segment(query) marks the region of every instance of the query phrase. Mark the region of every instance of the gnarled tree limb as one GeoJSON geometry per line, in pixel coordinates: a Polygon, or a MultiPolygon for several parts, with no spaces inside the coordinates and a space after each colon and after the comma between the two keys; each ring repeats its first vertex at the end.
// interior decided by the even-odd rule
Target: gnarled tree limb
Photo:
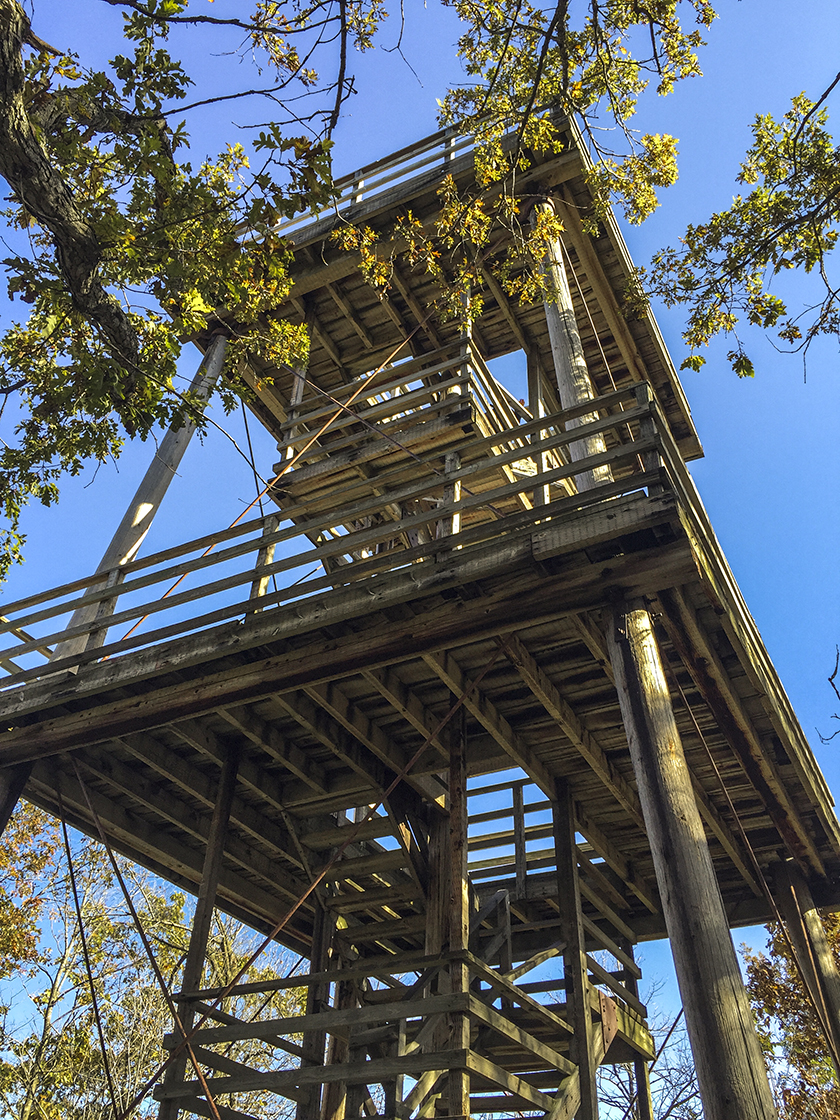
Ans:
{"type": "Polygon", "coordinates": [[[129,401],[136,379],[138,363],[138,337],[129,316],[115,297],[104,288],[100,275],[103,251],[94,231],[82,214],[67,184],[54,166],[30,119],[25,102],[25,76],[21,52],[25,44],[47,49],[32,33],[27,16],[16,0],[0,0],[0,172],[12,189],[18,202],[52,235],[60,271],[76,309],[98,327],[112,355],[127,370],[121,397],[113,402],[127,429],[132,430],[129,401]]]}

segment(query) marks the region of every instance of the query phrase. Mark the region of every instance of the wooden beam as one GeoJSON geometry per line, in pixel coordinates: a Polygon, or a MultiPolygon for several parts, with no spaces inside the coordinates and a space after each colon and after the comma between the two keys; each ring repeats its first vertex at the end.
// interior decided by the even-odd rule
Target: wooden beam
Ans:
{"type": "MultiPolygon", "coordinates": [[[[160,874],[165,867],[166,874],[195,892],[201,879],[203,860],[202,852],[178,839],[93,789],[88,789],[87,793],[95,810],[115,847],[140,863],[149,864],[160,874]]],[[[230,904],[241,918],[249,914],[251,923],[273,926],[288,904],[283,899],[224,867],[219,878],[220,905],[230,904]]],[[[92,836],[95,831],[83,792],[74,778],[61,774],[62,799],[75,816],[74,824],[92,836]]],[[[40,763],[35,766],[31,779],[36,795],[39,787],[54,798],[56,772],[54,767],[40,763]]],[[[308,935],[302,933],[298,925],[292,924],[283,935],[297,946],[308,943],[308,935]]]]}
{"type": "Polygon", "coordinates": [[[301,749],[287,741],[276,728],[262,719],[248,706],[237,708],[226,708],[218,709],[218,714],[228,723],[248,739],[262,748],[273,760],[278,761],[317,792],[321,794],[327,793],[329,788],[328,778],[322,766],[307,757],[301,749]]]}
{"type": "MultiPolygon", "coordinates": [[[[144,733],[117,740],[138,760],[204,806],[213,808],[213,782],[201,769],[187,762],[171,749],[144,733]]],[[[292,850],[292,839],[287,829],[270,818],[256,805],[235,796],[231,810],[231,819],[243,832],[273,849],[294,863],[298,861],[292,850]]],[[[262,795],[259,799],[283,810],[283,805],[277,799],[281,796],[279,783],[260,779],[257,768],[240,759],[240,781],[262,795]],[[243,772],[248,775],[247,780],[243,778],[243,772]]]]}
{"type": "MultiPolygon", "coordinates": [[[[440,721],[419,699],[415,693],[403,682],[394,667],[386,667],[382,669],[364,669],[361,675],[386,698],[394,709],[425,738],[431,734],[440,721]]],[[[430,747],[435,748],[442,757],[448,755],[451,730],[445,726],[430,742],[430,747]]]]}
{"type": "MultiPolygon", "coordinates": [[[[563,260],[561,243],[555,239],[550,239],[541,267],[548,289],[544,305],[561,407],[566,408],[593,400],[597,394],[587,368],[563,260]]],[[[571,460],[576,461],[605,452],[606,447],[603,436],[587,436],[569,446],[571,460]]],[[[590,489],[612,478],[609,466],[602,466],[579,473],[575,478],[579,492],[590,489]]],[[[552,219],[556,212],[551,201],[537,203],[531,215],[535,223],[541,213],[552,219]]],[[[597,410],[592,413],[569,422],[566,428],[575,428],[597,417],[597,410]]]]}
{"type": "Polygon", "coordinates": [[[644,829],[644,821],[637,793],[611,762],[605,752],[562,696],[518,637],[510,636],[505,647],[505,655],[517,669],[523,680],[559,727],[575,749],[640,828],[644,829]]]}
{"type": "MultiPolygon", "coordinates": [[[[231,746],[224,761],[219,779],[217,795],[209,825],[201,878],[198,891],[187,953],[183,971],[181,987],[186,990],[201,986],[207,947],[226,842],[231,807],[235,791],[238,760],[238,751],[231,746]]],[[[179,1037],[188,1046],[184,1052],[175,1056],[165,1073],[164,1086],[171,1087],[183,1081],[189,1055],[198,1070],[197,1060],[188,1043],[188,1037],[194,1021],[194,1009],[189,1002],[182,1000],[178,1002],[176,1023],[179,1037]]],[[[179,1106],[171,1101],[163,1101],[158,1113],[158,1120],[177,1120],[179,1106]]]]}
{"type": "Polygon", "coordinates": [[[263,612],[247,627],[227,626],[168,645],[165,676],[153,685],[149,682],[160,674],[161,650],[159,646],[96,667],[80,678],[7,698],[5,718],[10,721],[71,699],[76,700],[119,687],[123,682],[147,681],[144,693],[116,699],[12,729],[3,735],[1,758],[9,762],[48,755],[130,732],[149,729],[209,711],[254,700],[373,667],[404,661],[422,652],[542,623],[602,602],[605,582],[645,595],[688,576],[693,565],[683,541],[610,558],[609,563],[584,561],[551,578],[524,574],[533,554],[530,534],[519,544],[506,544],[500,555],[498,542],[486,551],[471,548],[448,558],[444,580],[436,563],[411,566],[389,576],[390,592],[379,586],[377,604],[381,608],[451,586],[461,586],[494,571],[494,583],[485,595],[472,601],[447,602],[399,627],[381,614],[369,627],[306,652],[297,648],[203,674],[200,679],[177,680],[170,676],[185,667],[241,651],[248,630],[247,645],[262,645],[372,612],[369,590],[355,587],[332,593],[329,610],[321,600],[302,600],[289,612],[263,612]]]}
{"type": "MultiPolygon", "coordinates": [[[[159,817],[168,826],[172,826],[201,845],[211,842],[210,825],[212,820],[137,770],[106,754],[94,759],[82,755],[77,763],[97,780],[106,782],[135,803],[159,817]]],[[[290,901],[296,901],[306,884],[286,873],[278,862],[234,835],[227,834],[225,850],[229,858],[248,874],[252,873],[261,879],[266,886],[275,888],[290,901]]],[[[286,850],[281,848],[280,852],[285,860],[286,850]]]]}
{"type": "Polygon", "coordinates": [[[331,359],[343,377],[345,377],[345,366],[340,352],[321,323],[315,311],[311,301],[307,301],[293,296],[290,301],[292,305],[301,317],[314,339],[324,350],[331,359]]]}
{"type": "MultiPolygon", "coordinates": [[[[357,706],[350,701],[338,683],[331,682],[303,690],[308,696],[324,709],[327,713],[370,751],[395,774],[401,773],[407,768],[410,758],[386,733],[357,706]]],[[[442,794],[439,783],[433,776],[417,775],[408,772],[403,780],[423,797],[434,800],[442,794]]]]}
{"type": "Polygon", "coordinates": [[[457,663],[450,652],[424,654],[422,658],[456,696],[465,696],[464,705],[516,764],[521,767],[550,797],[554,780],[545,765],[538,759],[492,702],[480,688],[472,687],[472,683],[457,663]]]}
{"type": "Polygon", "coordinates": [[[14,766],[0,769],[0,836],[2,836],[19,801],[32,770],[32,762],[24,762],[14,766]]]}
{"type": "Polygon", "coordinates": [[[608,639],[620,702],[661,893],[705,1114],[711,1120],[774,1120],[776,1113],[758,1040],[682,748],[650,616],[641,604],[619,606],[608,639]]]}
{"type": "MultiPolygon", "coordinates": [[[[449,880],[448,898],[451,909],[449,916],[449,951],[458,954],[468,949],[470,926],[470,887],[467,868],[468,856],[467,744],[466,731],[466,712],[463,706],[456,716],[451,739],[449,766],[449,880]]],[[[449,1115],[455,1120],[470,1120],[470,1079],[465,1069],[451,1069],[448,1079],[448,1099],[449,1115]]],[[[456,1050],[470,1050],[470,1020],[464,1010],[457,1009],[447,1015],[448,1038],[447,1046],[456,1050]]],[[[470,1003],[468,970],[465,960],[455,959],[448,968],[449,989],[452,993],[464,995],[470,1003]]]]}
{"type": "Polygon", "coordinates": [[[571,1042],[571,1055],[578,1068],[581,1099],[578,1120],[598,1120],[597,1067],[594,1026],[590,1009],[590,988],[578,878],[574,805],[568,783],[558,781],[552,803],[558,896],[559,932],[564,943],[564,973],[567,1009],[567,1017],[574,1030],[571,1042]]]}
{"type": "Polygon", "coordinates": [[[738,757],[746,775],[764,802],[776,827],[785,841],[792,856],[808,871],[812,869],[824,877],[825,869],[817,847],[788,793],[787,784],[771,756],[760,741],[740,699],[735,692],[727,674],[693,610],[680,591],[663,591],[657,596],[663,609],[663,621],[669,638],[730,745],[738,757]]]}
{"type": "Polygon", "coordinates": [[[442,349],[444,345],[444,340],[437,330],[430,315],[430,309],[424,309],[411,290],[410,286],[404,280],[395,261],[393,261],[391,276],[397,289],[423,331],[428,337],[435,349],[442,349]]]}
{"type": "Polygon", "coordinates": [[[390,781],[391,774],[370,751],[361,745],[356,738],[350,735],[305,691],[275,696],[275,701],[304,728],[351,768],[361,778],[373,788],[379,790],[386,788],[390,781]]]}
{"type": "Polygon", "coordinates": [[[524,328],[520,323],[512,309],[509,300],[501,286],[488,268],[481,268],[481,275],[484,281],[496,302],[503,317],[508,324],[516,340],[524,352],[530,356],[535,347],[531,340],[527,336],[524,328]]]}
{"type": "Polygon", "coordinates": [[[795,863],[788,862],[774,866],[774,892],[780,912],[794,948],[794,956],[820,1021],[830,1058],[835,1068],[835,1077],[840,1078],[840,973],[820,915],[815,905],[806,881],[795,863]]]}
{"type": "Polygon", "coordinates": [[[648,380],[647,371],[612,288],[605,274],[591,237],[583,229],[577,207],[572,200],[569,190],[561,187],[560,198],[566,233],[585,269],[586,275],[597,299],[598,307],[604,317],[630,376],[636,381],[648,380]]]}
{"type": "Polygon", "coordinates": [[[344,316],[349,322],[367,349],[373,349],[375,344],[369,332],[360,319],[358,315],[344,297],[341,292],[337,282],[335,283],[326,283],[325,288],[344,316]]]}

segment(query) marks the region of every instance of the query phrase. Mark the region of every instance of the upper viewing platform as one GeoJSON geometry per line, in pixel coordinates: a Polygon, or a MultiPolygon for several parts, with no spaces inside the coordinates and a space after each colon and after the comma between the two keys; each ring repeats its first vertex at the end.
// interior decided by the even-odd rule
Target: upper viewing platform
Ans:
{"type": "MultiPolygon", "coordinates": [[[[450,346],[461,334],[458,322],[444,322],[435,311],[440,302],[440,287],[422,266],[411,268],[397,255],[402,247],[394,238],[395,221],[409,212],[431,234],[441,208],[440,185],[449,175],[460,192],[474,187],[474,140],[444,130],[336,181],[336,202],[318,215],[302,215],[279,226],[277,232],[294,244],[291,298],[277,310],[279,317],[308,326],[310,339],[309,378],[322,391],[331,392],[392,358],[394,350],[411,338],[400,354],[418,356],[450,346]],[[385,299],[366,282],[360,270],[360,253],[341,249],[333,234],[347,225],[369,227],[376,237],[376,257],[389,265],[390,283],[385,299]]],[[[652,315],[627,311],[627,298],[635,270],[613,215],[598,223],[596,237],[582,227],[592,216],[592,202],[585,174],[590,161],[576,128],[565,119],[560,125],[564,145],[560,154],[542,157],[529,152],[530,167],[514,176],[513,186],[524,222],[535,200],[549,196],[565,227],[563,249],[572,302],[586,363],[596,396],[642,381],[649,381],[684,460],[694,459],[703,453],[679,379],[652,315]]],[[[542,370],[546,411],[555,412],[561,408],[551,364],[551,348],[542,303],[522,304],[507,297],[494,274],[493,264],[507,256],[514,278],[533,263],[518,257],[513,231],[499,228],[482,262],[484,308],[473,330],[473,345],[484,363],[519,350],[542,370]]],[[[272,430],[285,419],[294,386],[287,372],[272,370],[273,388],[260,385],[261,419],[272,430]]]]}

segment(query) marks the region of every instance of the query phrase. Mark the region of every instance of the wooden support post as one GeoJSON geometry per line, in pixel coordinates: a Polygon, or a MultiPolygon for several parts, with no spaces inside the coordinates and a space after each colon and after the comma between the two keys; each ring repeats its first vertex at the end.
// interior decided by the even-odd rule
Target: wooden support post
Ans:
{"type": "Polygon", "coordinates": [[[513,817],[514,851],[516,890],[515,896],[517,900],[524,900],[527,896],[527,857],[523,786],[521,782],[513,786],[512,794],[513,800],[513,817]]]}
{"type": "MultiPolygon", "coordinates": [[[[346,1081],[334,1081],[324,1085],[321,1108],[321,1120],[344,1120],[347,1089],[346,1081]]],[[[327,1058],[327,1065],[339,1065],[348,1061],[349,1057],[348,1038],[337,1035],[330,1036],[327,1058]]],[[[339,1010],[346,1010],[355,1005],[355,988],[353,982],[340,980],[340,969],[337,973],[335,1000],[335,1007],[339,1010]]]]}
{"type": "Polygon", "coordinates": [[[30,775],[34,764],[30,762],[26,762],[0,770],[0,837],[3,834],[16,807],[30,775]]]}
{"type": "MultiPolygon", "coordinates": [[[[543,371],[538,355],[529,352],[527,356],[528,406],[534,419],[541,418],[547,414],[543,384],[543,371]]],[[[548,485],[540,484],[535,487],[532,497],[534,506],[547,504],[551,499],[548,485]]],[[[539,452],[535,462],[537,482],[549,468],[549,455],[545,452],[539,452]]],[[[550,432],[540,430],[533,433],[531,439],[535,444],[547,438],[550,432]]]]}
{"type": "Polygon", "coordinates": [[[683,750],[650,617],[643,604],[623,604],[617,609],[608,637],[621,709],[651,848],[690,1038],[706,1120],[772,1120],[776,1114],[761,1053],[683,750]]]}
{"type": "MultiPolygon", "coordinates": [[[[461,500],[461,482],[458,478],[444,483],[442,511],[444,515],[437,523],[437,538],[441,539],[461,532],[461,516],[459,512],[448,512],[454,504],[461,500]]],[[[461,465],[461,457],[458,451],[446,453],[444,460],[444,474],[446,478],[458,471],[461,465]]]]}
{"type": "MultiPolygon", "coordinates": [[[[292,370],[294,377],[287,420],[291,422],[297,417],[302,400],[306,383],[306,371],[296,368],[292,370]]],[[[278,451],[283,459],[287,460],[294,457],[295,451],[293,444],[297,434],[297,428],[292,425],[286,432],[282,440],[278,445],[278,451]]]]}
{"type": "Polygon", "coordinates": [[[789,861],[774,868],[775,895],[777,904],[795,951],[796,961],[802,973],[806,986],[829,1036],[827,1042],[838,1079],[840,1078],[840,973],[827,939],[821,917],[815,905],[806,881],[796,863],[789,861]]]}
{"type": "MultiPolygon", "coordinates": [[[[654,1120],[654,1116],[648,1060],[638,1056],[633,1063],[635,1087],[635,1115],[638,1120],[654,1120]]],[[[623,982],[632,995],[639,999],[639,984],[636,976],[628,971],[623,982]]],[[[624,938],[619,938],[619,945],[631,960],[635,960],[632,942],[624,938]]]]}
{"type": "MultiPolygon", "coordinates": [[[[230,749],[222,766],[216,800],[209,828],[201,881],[197,899],[189,945],[181,983],[182,991],[194,991],[201,988],[207,942],[210,932],[219,876],[221,871],[228,825],[235,791],[239,757],[238,751],[230,749]]],[[[164,1088],[171,1089],[183,1081],[187,1058],[183,1051],[170,1065],[164,1079],[164,1088]]],[[[176,1120],[180,1108],[177,1098],[162,1101],[158,1114],[158,1120],[176,1120]]],[[[189,1033],[194,1017],[192,1006],[188,1001],[181,1001],[177,1009],[179,1018],[185,1032],[189,1033]]]]}
{"type": "Polygon", "coordinates": [[[571,1058],[579,1068],[580,1104],[577,1116],[580,1120],[597,1120],[598,1112],[595,1047],[595,1031],[590,1006],[586,951],[579,887],[574,805],[568,783],[557,781],[552,805],[552,814],[558,887],[559,937],[565,945],[563,955],[566,1002],[570,1005],[568,1020],[575,1030],[571,1043],[571,1058]]]}
{"type": "MultiPolygon", "coordinates": [[[[129,506],[97,568],[97,572],[120,572],[136,555],[149,529],[197,426],[193,421],[188,420],[178,427],[171,427],[162,440],[129,506]]],[[[221,372],[227,344],[227,336],[220,334],[215,336],[205,354],[190,388],[191,392],[204,400],[208,397],[221,372]]],[[[72,615],[69,626],[91,625],[113,611],[115,598],[79,607],[72,615]]],[[[51,660],[74,656],[88,648],[89,634],[83,634],[56,644],[51,660]]]]}
{"type": "MultiPolygon", "coordinates": [[[[452,952],[468,950],[470,915],[470,895],[467,869],[468,859],[468,825],[466,743],[466,710],[462,706],[451,741],[449,777],[450,901],[449,928],[449,947],[452,952]]],[[[450,1070],[448,1080],[449,1118],[469,1120],[470,1110],[469,1073],[464,1069],[450,1070]]],[[[449,1014],[448,1049],[461,1051],[470,1047],[470,1025],[468,1016],[462,1012],[453,1012],[449,1014]]],[[[465,995],[469,989],[468,967],[464,961],[456,961],[449,966],[450,992],[465,995]]]]}
{"type": "MultiPolygon", "coordinates": [[[[276,541],[261,545],[259,549],[255,567],[259,569],[273,562],[276,545],[276,541]]],[[[272,576],[264,575],[253,581],[250,594],[250,600],[259,599],[266,595],[272,576]]],[[[280,523],[280,517],[276,514],[269,514],[264,520],[263,537],[269,537],[277,531],[280,523]]],[[[251,613],[257,613],[263,609],[256,605],[251,613]]]]}
{"type": "MultiPolygon", "coordinates": [[[[544,305],[561,406],[567,409],[594,399],[596,394],[586,363],[569,288],[560,241],[552,238],[542,264],[543,275],[547,283],[551,298],[544,301],[544,305]]],[[[569,447],[572,462],[606,451],[606,445],[602,435],[585,437],[569,447]]],[[[579,492],[586,490],[613,478],[609,466],[602,466],[575,476],[579,492]]],[[[552,202],[544,201],[535,206],[532,217],[535,225],[542,216],[555,218],[555,210],[552,202]]],[[[598,418],[597,412],[593,412],[570,422],[569,427],[575,427],[592,422],[598,418]]]]}
{"type": "MultiPolygon", "coordinates": [[[[336,912],[327,912],[318,899],[315,908],[310,964],[310,973],[322,973],[328,971],[330,960],[330,950],[336,922],[336,912]]],[[[323,1066],[327,1037],[324,1030],[310,1030],[303,1034],[301,1067],[323,1066]]],[[[305,1015],[315,1015],[329,1008],[329,982],[308,985],[305,1009],[305,1015]]],[[[314,1085],[309,1088],[309,1099],[298,1104],[296,1114],[297,1120],[319,1120],[321,1113],[321,1086],[314,1085]]]]}

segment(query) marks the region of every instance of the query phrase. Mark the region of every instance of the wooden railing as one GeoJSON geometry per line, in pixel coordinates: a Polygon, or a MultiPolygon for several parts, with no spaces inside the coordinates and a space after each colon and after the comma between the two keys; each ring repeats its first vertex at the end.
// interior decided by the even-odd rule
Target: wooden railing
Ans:
{"type": "Polygon", "coordinates": [[[293,240],[302,229],[315,224],[322,218],[369,202],[401,185],[423,179],[433,181],[449,172],[458,160],[471,155],[475,145],[475,137],[460,133],[452,128],[446,128],[402,149],[335,180],[333,199],[329,205],[318,211],[301,214],[278,224],[275,232],[293,240]]]}
{"type": "MultiPolygon", "coordinates": [[[[474,1075],[479,1087],[472,1092],[474,1108],[483,1113],[510,1111],[512,1103],[549,1113],[559,1089],[577,1070],[567,1055],[572,1030],[561,1006],[542,1003],[470,952],[459,952],[433,956],[405,953],[389,959],[372,959],[336,971],[239,986],[225,995],[219,988],[184,994],[178,998],[205,1022],[191,1040],[197,1056],[211,1071],[207,1084],[215,1094],[267,1092],[295,1100],[309,1086],[333,1083],[381,1087],[396,1096],[395,1114],[408,1118],[419,1113],[438,1081],[456,1067],[474,1075]],[[269,994],[289,988],[322,990],[327,985],[327,1006],[316,1014],[303,1013],[244,1022],[225,1007],[247,994],[269,994]],[[471,1049],[456,1051],[446,1048],[446,1018],[454,1014],[464,1015],[472,1025],[499,1040],[499,1061],[471,1049]],[[257,1039],[276,1049],[279,1059],[274,1068],[248,1069],[212,1049],[257,1039]],[[349,1059],[329,1064],[296,1062],[301,1055],[300,1039],[312,1031],[345,1042],[349,1059]],[[466,964],[470,990],[452,992],[437,978],[459,962],[466,964]],[[542,1071],[539,1088],[507,1069],[510,1049],[515,1053],[514,1067],[542,1071]]],[[[198,1082],[157,1091],[157,1099],[176,1098],[187,1103],[201,1091],[198,1082]]],[[[163,1043],[172,1050],[181,1040],[173,1033],[163,1043]]]]}
{"type": "MultiPolygon", "coordinates": [[[[7,687],[104,658],[112,658],[225,623],[239,623],[265,609],[279,610],[366,581],[373,596],[390,573],[438,558],[450,551],[471,549],[564,517],[603,501],[661,486],[665,474],[693,510],[694,487],[646,385],[640,384],[597,399],[599,418],[566,433],[567,422],[594,410],[592,403],[525,423],[507,400],[493,399],[491,414],[505,416],[512,426],[489,431],[476,424],[462,437],[463,465],[445,468],[440,448],[396,455],[394,465],[377,474],[375,488],[355,478],[330,487],[329,498],[301,494],[284,503],[281,512],[222,530],[129,563],[117,573],[95,573],[9,604],[2,609],[0,663],[8,672],[7,687]],[[568,445],[597,432],[615,441],[607,451],[570,465],[563,461],[568,445]],[[614,480],[581,494],[574,493],[574,476],[601,464],[610,465],[614,480]],[[52,659],[48,671],[42,660],[57,644],[85,638],[85,649],[52,659]],[[67,627],[73,611],[88,604],[99,608],[93,620],[67,627]],[[535,505],[547,487],[552,499],[547,505],[535,505]]],[[[483,393],[499,393],[474,364],[468,364],[461,395],[451,396],[457,377],[432,389],[425,404],[416,403],[415,420],[425,416],[435,401],[480,413],[483,393]]],[[[295,466],[304,473],[312,460],[330,463],[334,445],[321,440],[295,466]]],[[[385,402],[388,408],[407,409],[407,400],[396,395],[385,402]]],[[[366,416],[363,406],[347,423],[356,424],[366,416]]],[[[335,427],[334,437],[356,439],[335,427]]]]}

